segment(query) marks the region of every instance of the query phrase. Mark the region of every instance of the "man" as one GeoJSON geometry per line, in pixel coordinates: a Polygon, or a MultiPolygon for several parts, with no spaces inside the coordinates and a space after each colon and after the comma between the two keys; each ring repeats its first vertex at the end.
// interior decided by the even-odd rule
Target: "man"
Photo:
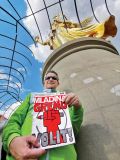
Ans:
{"type": "MultiPolygon", "coordinates": [[[[7,160],[13,160],[11,159],[22,160],[32,159],[37,160],[37,159],[44,160],[76,160],[76,153],[74,147],[74,145],[70,145],[54,148],[55,149],[45,150],[41,149],[36,137],[32,136],[31,137],[32,125],[32,115],[33,105],[30,100],[31,96],[32,95],[29,95],[22,104],[15,112],[11,117],[9,121],[4,129],[3,134],[3,146],[5,150],[6,150],[8,154],[7,156],[7,160]]],[[[65,96],[64,101],[71,108],[69,108],[71,120],[73,127],[75,135],[77,135],[79,131],[83,118],[83,109],[78,97],[75,94],[71,93],[65,96]]],[[[58,87],[59,83],[59,79],[58,74],[54,71],[48,71],[44,79],[44,84],[45,90],[43,91],[47,93],[50,92],[56,92],[56,88],[58,87]]]]}

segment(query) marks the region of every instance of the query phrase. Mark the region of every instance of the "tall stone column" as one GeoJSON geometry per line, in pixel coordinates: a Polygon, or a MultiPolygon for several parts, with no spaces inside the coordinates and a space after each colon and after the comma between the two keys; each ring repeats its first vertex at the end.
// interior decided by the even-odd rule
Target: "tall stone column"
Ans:
{"type": "Polygon", "coordinates": [[[112,44],[100,39],[92,38],[82,38],[67,43],[53,52],[48,58],[45,63],[43,70],[43,77],[49,69],[55,70],[59,74],[60,78],[60,85],[59,90],[65,90],[68,92],[74,92],[79,95],[79,97],[84,107],[84,119],[83,123],[77,142],[78,160],[118,160],[120,157],[120,56],[115,48],[112,44]]]}

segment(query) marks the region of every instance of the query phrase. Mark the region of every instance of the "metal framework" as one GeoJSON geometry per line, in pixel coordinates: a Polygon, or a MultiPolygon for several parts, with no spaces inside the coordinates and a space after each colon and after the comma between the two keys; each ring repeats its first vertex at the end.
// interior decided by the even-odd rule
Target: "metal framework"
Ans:
{"type": "MultiPolygon", "coordinates": [[[[46,0],[42,0],[44,5],[45,6],[41,9],[37,11],[33,11],[32,7],[29,1],[30,0],[26,0],[31,11],[31,14],[23,17],[21,15],[16,8],[16,7],[12,0],[5,0],[13,11],[13,14],[7,10],[2,6],[0,6],[0,11],[1,11],[7,15],[13,21],[6,20],[1,17],[0,18],[0,22],[1,24],[5,24],[9,27],[11,26],[15,32],[14,34],[14,38],[9,36],[7,33],[0,33],[0,38],[2,37],[14,43],[13,48],[11,48],[0,43],[0,63],[3,61],[1,60],[5,60],[10,63],[8,64],[0,64],[0,74],[2,78],[0,78],[0,111],[2,108],[6,108],[6,106],[11,105],[17,101],[21,101],[20,94],[23,84],[25,80],[25,76],[27,73],[27,69],[25,65],[25,63],[29,63],[30,67],[32,65],[31,61],[28,54],[29,51],[32,55],[33,54],[31,49],[27,45],[22,42],[22,40],[18,40],[19,35],[18,34],[19,27],[21,27],[26,33],[35,45],[34,37],[33,39],[32,35],[29,32],[24,26],[22,22],[24,19],[32,16],[33,17],[37,27],[39,35],[42,41],[43,41],[43,36],[41,33],[41,28],[40,28],[36,18],[35,15],[44,11],[46,11],[47,17],[49,24],[50,28],[52,28],[52,21],[50,17],[49,11],[49,7],[50,8],[54,6],[59,5],[60,11],[64,21],[65,23],[66,16],[65,18],[64,10],[61,3],[67,0],[59,0],[56,2],[49,5],[46,2],[46,0]],[[20,52],[17,48],[18,43],[22,49],[22,47],[24,47],[26,51],[20,52]],[[24,70],[24,74],[16,67],[17,65],[22,66],[20,67],[24,70]],[[10,55],[10,57],[6,56],[1,52],[3,51],[10,55]],[[22,61],[17,59],[16,58],[18,54],[21,58],[22,56],[22,61]],[[18,16],[14,16],[14,12],[16,15],[18,16]],[[17,84],[19,83],[20,85],[17,84]]],[[[82,28],[80,16],[78,12],[78,4],[77,0],[73,0],[74,7],[77,19],[79,23],[81,28],[82,28]]],[[[99,21],[95,14],[94,9],[93,0],[88,1],[90,4],[92,13],[96,21],[99,23],[99,21]]],[[[109,11],[107,0],[105,0],[105,4],[107,12],[111,15],[110,10],[109,11]]],[[[67,31],[67,26],[66,29],[67,31]]]]}

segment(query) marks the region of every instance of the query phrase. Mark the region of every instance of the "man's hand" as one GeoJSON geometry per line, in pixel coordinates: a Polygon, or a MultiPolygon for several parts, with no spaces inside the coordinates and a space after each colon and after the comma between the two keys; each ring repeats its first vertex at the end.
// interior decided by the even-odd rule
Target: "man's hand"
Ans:
{"type": "Polygon", "coordinates": [[[67,104],[68,104],[69,108],[71,106],[75,106],[73,107],[77,108],[81,107],[81,102],[79,100],[78,96],[73,93],[70,93],[65,96],[63,101],[67,104]]]}
{"type": "Polygon", "coordinates": [[[9,148],[10,152],[15,159],[18,160],[28,160],[32,159],[37,160],[37,158],[41,156],[42,154],[46,153],[46,151],[39,148],[37,148],[41,146],[39,144],[36,137],[32,136],[21,136],[19,137],[15,137],[11,142],[9,148]]]}

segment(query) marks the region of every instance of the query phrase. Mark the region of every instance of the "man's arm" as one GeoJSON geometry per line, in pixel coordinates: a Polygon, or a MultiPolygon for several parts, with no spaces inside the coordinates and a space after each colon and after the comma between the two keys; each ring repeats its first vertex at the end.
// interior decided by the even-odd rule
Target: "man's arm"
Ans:
{"type": "Polygon", "coordinates": [[[3,134],[3,145],[4,149],[8,152],[16,159],[28,159],[37,158],[41,155],[45,153],[46,151],[41,149],[39,144],[37,138],[33,136],[22,136],[21,134],[21,130],[22,124],[23,124],[29,108],[30,104],[30,95],[29,95],[22,104],[15,112],[11,117],[6,126],[4,129],[3,134]]]}
{"type": "Polygon", "coordinates": [[[79,134],[81,125],[83,120],[83,107],[81,106],[80,108],[76,109],[75,109],[73,105],[70,109],[69,107],[70,116],[73,128],[75,136],[77,136],[79,134]]]}
{"type": "Polygon", "coordinates": [[[30,95],[29,95],[13,114],[10,118],[8,122],[3,131],[3,136],[2,134],[3,142],[3,146],[6,151],[10,150],[8,148],[11,141],[14,137],[22,136],[21,135],[21,127],[23,123],[27,113],[30,103],[30,95]]]}
{"type": "Polygon", "coordinates": [[[81,125],[83,120],[83,108],[78,96],[73,93],[69,93],[71,94],[67,94],[64,99],[64,102],[68,104],[69,108],[70,116],[73,128],[75,135],[76,136],[77,136],[80,130],[81,125]]]}

